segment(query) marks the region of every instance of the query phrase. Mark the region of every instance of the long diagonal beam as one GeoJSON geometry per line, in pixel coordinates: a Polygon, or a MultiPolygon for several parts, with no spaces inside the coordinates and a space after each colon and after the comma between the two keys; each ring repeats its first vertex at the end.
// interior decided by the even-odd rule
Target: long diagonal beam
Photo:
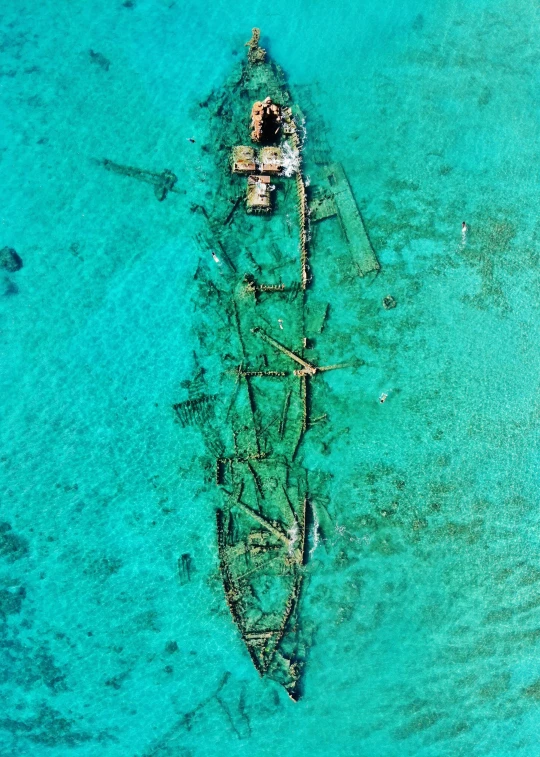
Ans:
{"type": "Polygon", "coordinates": [[[265,332],[260,327],[256,327],[251,331],[276,349],[280,351],[294,361],[301,365],[306,373],[310,375],[315,375],[317,371],[317,368],[313,366],[302,358],[290,350],[265,332]]]}

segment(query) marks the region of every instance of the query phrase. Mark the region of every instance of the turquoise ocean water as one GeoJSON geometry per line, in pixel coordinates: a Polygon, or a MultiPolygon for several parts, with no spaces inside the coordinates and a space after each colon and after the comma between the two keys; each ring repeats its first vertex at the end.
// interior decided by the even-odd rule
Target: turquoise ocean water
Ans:
{"type": "MultiPolygon", "coordinates": [[[[538,208],[538,7],[523,0],[459,3],[454,0],[253,2],[5,0],[0,18],[0,246],[16,247],[25,264],[19,272],[0,274],[0,757],[193,757],[294,754],[376,757],[524,756],[536,753],[540,726],[540,564],[539,463],[540,271],[538,208]],[[174,423],[171,405],[181,397],[180,382],[191,374],[198,317],[190,289],[201,254],[192,240],[196,218],[189,206],[216,191],[212,160],[202,149],[199,102],[224,81],[255,24],[262,28],[264,45],[327,126],[333,157],[345,166],[383,269],[375,281],[334,289],[328,333],[367,364],[355,373],[328,374],[334,442],[314,463],[332,474],[327,527],[311,561],[302,612],[310,643],[302,701],[294,705],[272,682],[258,679],[226,608],[218,570],[214,528],[217,494],[204,485],[198,463],[204,448],[197,434],[174,423]],[[93,161],[103,157],[134,166],[175,171],[185,191],[158,204],[150,186],[105,171],[93,161]],[[193,568],[189,582],[178,568],[178,559],[189,552],[193,568]],[[394,311],[381,308],[386,293],[397,299],[394,311]]],[[[314,270],[323,271],[332,240],[315,251],[314,270]]]]}

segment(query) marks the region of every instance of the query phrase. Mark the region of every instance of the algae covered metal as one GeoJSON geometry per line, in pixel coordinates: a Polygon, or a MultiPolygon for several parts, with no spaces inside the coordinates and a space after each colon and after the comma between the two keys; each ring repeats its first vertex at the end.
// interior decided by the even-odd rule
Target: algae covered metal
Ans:
{"type": "MultiPolygon", "coordinates": [[[[309,263],[310,211],[302,158],[304,136],[303,115],[292,99],[282,72],[259,45],[260,31],[254,28],[246,59],[221,89],[199,105],[208,118],[211,152],[215,156],[218,185],[209,203],[191,207],[201,216],[200,247],[203,257],[194,278],[214,340],[211,348],[204,328],[199,333],[201,349],[211,351],[220,363],[211,380],[204,369],[199,367],[194,380],[186,382],[187,397],[174,406],[180,423],[199,426],[205,439],[207,468],[223,498],[216,512],[217,542],[221,577],[229,610],[257,671],[279,682],[293,700],[299,699],[306,649],[298,614],[308,548],[308,532],[313,521],[309,475],[301,460],[307,430],[326,417],[311,417],[311,385],[325,371],[346,367],[348,363],[320,366],[312,341],[323,329],[329,306],[308,308],[308,291],[313,281],[309,263]]],[[[379,269],[344,174],[336,165],[323,174],[329,184],[317,201],[320,221],[337,214],[351,250],[351,261],[360,275],[379,269]]]]}

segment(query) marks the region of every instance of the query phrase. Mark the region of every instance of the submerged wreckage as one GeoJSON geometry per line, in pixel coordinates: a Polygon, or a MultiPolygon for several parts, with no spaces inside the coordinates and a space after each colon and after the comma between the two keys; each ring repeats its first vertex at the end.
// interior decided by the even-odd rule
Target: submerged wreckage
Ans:
{"type": "MultiPolygon", "coordinates": [[[[324,329],[331,305],[320,300],[320,284],[313,287],[309,260],[313,227],[326,219],[337,219],[341,235],[326,241],[331,248],[341,245],[347,252],[346,270],[363,277],[380,269],[342,165],[327,163],[329,148],[313,130],[307,157],[313,186],[308,189],[304,174],[304,115],[291,96],[281,68],[267,58],[258,29],[253,29],[246,58],[222,88],[199,105],[208,116],[209,144],[202,147],[215,158],[219,186],[206,195],[212,197],[212,207],[193,202],[191,210],[200,214],[203,227],[196,238],[203,256],[213,259],[213,274],[202,259],[195,274],[198,329],[194,335],[207,356],[219,355],[219,367],[211,377],[212,391],[196,356],[195,378],[182,382],[188,396],[173,407],[180,425],[200,428],[205,442],[207,475],[220,488],[223,500],[216,513],[219,566],[227,604],[256,670],[280,683],[294,702],[299,698],[306,645],[297,613],[309,550],[308,525],[313,522],[313,543],[317,542],[317,518],[313,480],[302,462],[305,433],[327,421],[326,413],[313,418],[311,384],[326,371],[352,366],[353,362],[318,366],[317,339],[324,329]]],[[[180,193],[177,176],[169,169],[158,171],[123,165],[104,159],[95,162],[108,171],[152,185],[157,200],[163,202],[170,193],[180,193]]],[[[189,574],[189,555],[182,555],[183,570],[189,574]]]]}
{"type": "Polygon", "coordinates": [[[221,366],[224,383],[218,394],[209,394],[203,369],[194,382],[187,382],[188,398],[174,406],[181,425],[196,424],[201,430],[223,500],[216,514],[219,565],[227,604],[257,671],[279,682],[293,700],[299,699],[301,673],[306,653],[297,612],[308,551],[308,524],[312,521],[309,477],[300,460],[303,438],[310,427],[326,417],[311,418],[310,383],[322,373],[345,365],[316,365],[313,338],[323,330],[329,306],[309,309],[308,293],[312,279],[309,262],[310,223],[337,216],[357,274],[364,275],[380,268],[341,165],[312,166],[321,183],[310,209],[303,171],[303,114],[293,102],[280,67],[268,60],[264,49],[259,46],[259,30],[253,29],[246,60],[222,89],[200,105],[208,110],[220,183],[212,208],[193,207],[202,211],[205,230],[197,237],[202,251],[220,265],[214,277],[202,262],[195,275],[207,308],[215,307],[212,323],[226,320],[228,332],[222,347],[221,366]]]}
{"type": "MultiPolygon", "coordinates": [[[[328,149],[314,138],[306,155],[314,188],[307,189],[303,171],[304,116],[291,97],[282,71],[259,44],[260,32],[254,28],[245,60],[221,89],[199,105],[209,124],[209,144],[202,148],[215,158],[219,186],[209,193],[213,206],[193,203],[192,210],[200,215],[202,226],[196,241],[213,270],[201,259],[195,275],[201,351],[211,356],[219,352],[219,365],[209,383],[205,368],[198,366],[194,379],[183,382],[188,395],[174,407],[180,425],[199,427],[204,437],[208,475],[221,490],[222,502],[216,513],[219,566],[227,604],[256,669],[281,684],[293,700],[299,699],[306,647],[297,613],[309,549],[308,524],[317,522],[312,479],[302,462],[305,433],[326,420],[326,413],[313,418],[311,385],[322,373],[352,364],[318,365],[316,340],[325,327],[330,305],[320,300],[320,284],[312,287],[310,256],[312,225],[334,217],[339,222],[341,246],[348,251],[347,269],[363,277],[380,269],[342,166],[327,163],[328,149]]],[[[177,176],[170,170],[157,172],[101,160],[104,169],[151,184],[159,202],[177,190],[177,176]]],[[[334,247],[335,235],[327,246],[334,247]]]]}

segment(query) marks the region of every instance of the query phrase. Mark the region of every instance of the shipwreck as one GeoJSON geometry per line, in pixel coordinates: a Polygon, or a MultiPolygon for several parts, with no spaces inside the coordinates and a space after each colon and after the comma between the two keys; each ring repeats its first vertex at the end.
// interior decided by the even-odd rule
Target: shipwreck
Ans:
{"type": "Polygon", "coordinates": [[[300,697],[307,647],[302,632],[299,609],[308,556],[309,528],[314,521],[309,473],[302,463],[302,449],[310,428],[326,420],[326,416],[311,417],[311,384],[327,371],[347,367],[348,363],[320,365],[313,345],[328,316],[328,305],[308,308],[308,298],[313,281],[310,263],[311,224],[335,218],[350,252],[351,265],[359,276],[377,272],[379,267],[343,168],[338,164],[318,164],[315,154],[312,171],[318,176],[318,188],[311,192],[304,175],[304,114],[294,102],[283,73],[260,45],[260,31],[254,28],[245,59],[224,86],[199,105],[208,117],[218,184],[212,203],[200,208],[202,229],[197,237],[202,257],[195,276],[214,339],[211,347],[201,328],[200,349],[220,353],[221,385],[210,388],[205,369],[198,366],[195,379],[184,383],[188,394],[174,406],[179,423],[199,427],[205,440],[208,475],[220,490],[221,502],[216,513],[217,551],[225,601],[257,672],[280,683],[293,701],[300,697]]]}

